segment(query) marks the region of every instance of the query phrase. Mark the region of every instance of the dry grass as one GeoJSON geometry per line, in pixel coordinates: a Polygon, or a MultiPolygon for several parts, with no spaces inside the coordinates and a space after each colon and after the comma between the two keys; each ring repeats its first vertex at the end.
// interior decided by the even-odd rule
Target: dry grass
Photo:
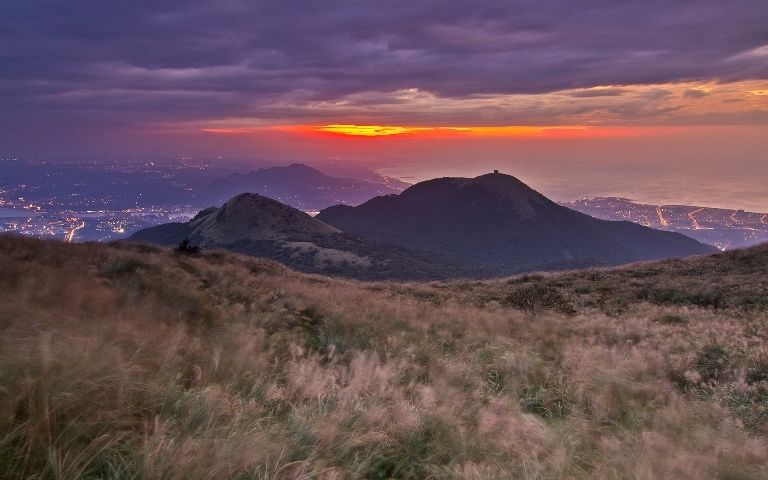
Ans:
{"type": "Polygon", "coordinates": [[[768,477],[768,318],[760,303],[745,301],[747,291],[766,296],[765,277],[727,265],[760,263],[765,248],[744,256],[532,277],[482,283],[408,284],[366,284],[298,274],[269,262],[217,253],[188,256],[142,246],[73,245],[0,236],[0,478],[328,478],[522,478],[753,479],[768,477]],[[687,277],[670,266],[692,272],[704,261],[723,266],[720,273],[753,282],[737,291],[738,278],[703,285],[726,301],[717,306],[662,300],[641,293],[649,284],[685,293],[687,277]],[[534,317],[501,302],[511,288],[538,283],[563,290],[575,312],[546,311],[534,317]],[[614,287],[614,297],[598,289],[614,287]]]}

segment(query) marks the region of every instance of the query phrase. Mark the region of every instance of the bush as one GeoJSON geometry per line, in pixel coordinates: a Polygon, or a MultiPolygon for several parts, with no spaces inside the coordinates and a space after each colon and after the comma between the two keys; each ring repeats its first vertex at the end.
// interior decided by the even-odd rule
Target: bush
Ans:
{"type": "Polygon", "coordinates": [[[135,273],[140,269],[144,268],[145,269],[149,268],[149,265],[134,258],[126,258],[102,264],[99,269],[99,274],[108,277],[118,277],[130,275],[135,273]]]}
{"type": "Polygon", "coordinates": [[[695,365],[695,367],[701,376],[702,383],[706,383],[723,380],[728,373],[731,367],[731,361],[729,353],[722,345],[710,345],[705,347],[698,353],[695,365]]]}
{"type": "Polygon", "coordinates": [[[188,239],[183,239],[179,244],[174,250],[177,254],[191,255],[195,255],[200,253],[200,247],[192,244],[188,239]]]}
{"type": "Polygon", "coordinates": [[[564,313],[571,313],[573,308],[569,300],[559,289],[542,285],[530,285],[513,289],[508,293],[504,299],[504,304],[514,307],[532,315],[536,316],[545,311],[560,311],[564,313]]]}
{"type": "Polygon", "coordinates": [[[664,314],[654,318],[654,321],[661,324],[670,325],[684,325],[688,323],[687,319],[679,315],[675,314],[664,314]]]}
{"type": "Polygon", "coordinates": [[[747,378],[746,379],[749,384],[764,382],[768,382],[768,362],[761,360],[762,361],[755,362],[748,370],[747,378]]]}

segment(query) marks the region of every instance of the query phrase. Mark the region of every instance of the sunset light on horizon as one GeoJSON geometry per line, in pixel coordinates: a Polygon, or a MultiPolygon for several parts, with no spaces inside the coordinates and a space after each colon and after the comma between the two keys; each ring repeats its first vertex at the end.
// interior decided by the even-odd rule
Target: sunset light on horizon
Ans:
{"type": "Polygon", "coordinates": [[[31,7],[20,0],[9,0],[0,10],[8,19],[29,8],[1,38],[12,56],[4,63],[4,108],[0,112],[0,154],[13,158],[100,158],[116,156],[214,159],[221,167],[299,162],[343,164],[384,171],[404,179],[422,179],[448,175],[470,175],[494,166],[531,179],[561,198],[612,192],[632,174],[633,188],[646,200],[682,201],[756,208],[768,201],[759,179],[768,176],[768,45],[762,8],[738,8],[719,3],[574,5],[563,1],[553,6],[501,2],[470,7],[451,2],[435,4],[393,1],[385,13],[364,3],[293,6],[276,3],[216,2],[212,5],[127,6],[115,11],[94,2],[96,24],[56,6],[31,7]],[[110,36],[100,25],[111,25],[110,36]]]}
{"type": "MultiPolygon", "coordinates": [[[[383,137],[408,137],[431,138],[463,138],[479,136],[494,137],[590,137],[624,135],[633,135],[631,129],[619,127],[563,126],[528,126],[520,125],[498,126],[415,126],[393,125],[329,124],[327,125],[286,125],[255,127],[228,127],[200,128],[201,132],[213,134],[234,135],[244,135],[270,131],[300,134],[328,134],[340,137],[362,137],[366,138],[383,137]]],[[[638,132],[643,129],[637,128],[638,132]]]]}
{"type": "Polygon", "coordinates": [[[511,137],[518,136],[551,135],[598,134],[599,129],[583,126],[450,126],[409,126],[375,125],[333,124],[311,127],[312,131],[349,136],[375,137],[399,135],[420,135],[449,137],[470,135],[511,137]]]}

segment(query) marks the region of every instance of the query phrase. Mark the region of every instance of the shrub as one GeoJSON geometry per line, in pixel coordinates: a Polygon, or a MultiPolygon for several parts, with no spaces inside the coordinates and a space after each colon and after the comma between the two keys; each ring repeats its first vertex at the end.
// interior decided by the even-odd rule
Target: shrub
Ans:
{"type": "Polygon", "coordinates": [[[730,356],[727,350],[722,345],[710,345],[705,347],[698,353],[695,365],[696,369],[701,376],[701,381],[705,383],[722,380],[726,375],[731,366],[730,356]]]}
{"type": "Polygon", "coordinates": [[[675,314],[665,314],[659,316],[654,319],[654,321],[661,324],[672,325],[684,325],[689,322],[683,317],[679,315],[675,314]]]}
{"type": "Polygon", "coordinates": [[[102,264],[99,269],[99,274],[108,277],[118,277],[130,275],[135,273],[142,268],[148,268],[149,266],[145,263],[133,258],[126,258],[102,264]]]}
{"type": "Polygon", "coordinates": [[[518,392],[520,406],[525,411],[546,419],[561,419],[566,417],[571,411],[573,407],[573,399],[569,398],[569,393],[560,386],[549,384],[549,381],[542,384],[535,384],[527,385],[518,392]]]}
{"type": "Polygon", "coordinates": [[[763,431],[768,420],[768,393],[765,389],[759,388],[742,389],[729,386],[729,388],[725,388],[722,397],[723,403],[729,407],[742,422],[747,430],[757,432],[763,431]]]}
{"type": "Polygon", "coordinates": [[[177,254],[191,255],[195,255],[200,253],[200,247],[192,244],[189,239],[183,239],[179,244],[174,250],[177,254]]]}
{"type": "Polygon", "coordinates": [[[571,313],[573,308],[569,300],[559,289],[542,285],[530,285],[515,288],[508,293],[504,299],[504,304],[521,310],[534,316],[538,315],[545,311],[560,311],[564,313],[571,313]]]}
{"type": "Polygon", "coordinates": [[[764,382],[768,382],[768,362],[761,360],[762,361],[755,362],[748,370],[747,378],[746,379],[749,384],[764,382]]]}

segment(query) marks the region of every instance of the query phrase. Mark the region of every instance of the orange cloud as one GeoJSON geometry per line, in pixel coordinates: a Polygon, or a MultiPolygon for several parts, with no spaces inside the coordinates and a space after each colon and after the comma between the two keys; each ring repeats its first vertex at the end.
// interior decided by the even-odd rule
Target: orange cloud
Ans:
{"type": "Polygon", "coordinates": [[[301,130],[319,133],[327,133],[344,136],[361,137],[415,136],[424,137],[524,137],[535,136],[560,137],[583,136],[587,137],[613,135],[620,133],[626,133],[626,129],[612,128],[598,128],[586,126],[527,126],[523,125],[505,126],[444,126],[436,127],[414,126],[376,125],[333,124],[317,126],[300,127],[301,130]]]}
{"type": "Polygon", "coordinates": [[[321,126],[313,127],[315,131],[320,132],[333,133],[342,135],[372,137],[382,136],[403,135],[432,130],[428,127],[391,126],[393,125],[365,125],[343,124],[332,124],[321,126]]]}
{"type": "Polygon", "coordinates": [[[254,135],[275,132],[304,135],[328,135],[338,138],[384,138],[388,137],[417,138],[486,138],[490,137],[501,138],[527,137],[550,138],[585,138],[627,136],[633,136],[652,133],[648,130],[658,130],[654,127],[646,127],[566,126],[537,126],[521,125],[499,126],[417,126],[393,125],[327,124],[329,125],[281,125],[248,127],[244,126],[223,126],[199,128],[201,132],[220,135],[254,135]]]}

